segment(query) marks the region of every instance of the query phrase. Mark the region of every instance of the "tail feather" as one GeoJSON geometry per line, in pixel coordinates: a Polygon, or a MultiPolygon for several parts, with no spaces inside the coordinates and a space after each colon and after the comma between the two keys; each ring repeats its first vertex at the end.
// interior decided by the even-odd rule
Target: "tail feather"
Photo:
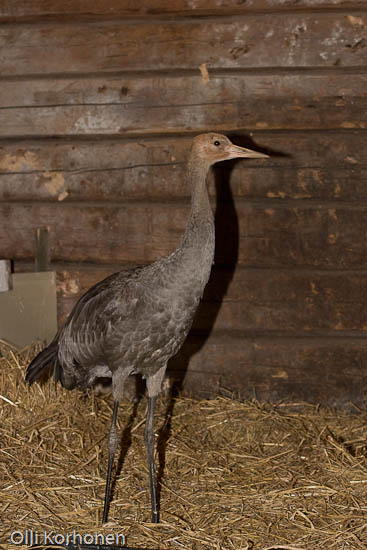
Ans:
{"type": "Polygon", "coordinates": [[[58,348],[57,344],[54,340],[50,345],[40,352],[32,361],[28,366],[25,379],[31,385],[42,376],[42,374],[48,370],[53,369],[56,381],[60,379],[60,366],[58,360],[58,348]]]}

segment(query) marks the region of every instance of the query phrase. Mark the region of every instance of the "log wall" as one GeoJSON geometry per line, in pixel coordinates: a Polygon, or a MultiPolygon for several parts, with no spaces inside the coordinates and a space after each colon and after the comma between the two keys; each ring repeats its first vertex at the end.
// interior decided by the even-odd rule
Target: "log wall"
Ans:
{"type": "Polygon", "coordinates": [[[0,257],[14,259],[16,271],[33,269],[33,229],[41,225],[50,227],[53,266],[57,271],[60,324],[64,321],[77,297],[89,286],[120,267],[152,261],[177,247],[189,209],[189,193],[184,181],[185,162],[192,136],[205,131],[224,131],[240,144],[270,153],[269,161],[245,161],[219,164],[209,177],[209,189],[216,215],[217,244],[214,270],[187,343],[170,365],[171,376],[183,382],[183,388],[201,397],[227,391],[261,399],[303,399],[342,406],[350,401],[361,404],[366,393],[367,329],[367,240],[367,121],[366,117],[367,7],[364,0],[255,0],[246,3],[233,0],[138,0],[122,2],[115,0],[0,0],[0,257]]]}

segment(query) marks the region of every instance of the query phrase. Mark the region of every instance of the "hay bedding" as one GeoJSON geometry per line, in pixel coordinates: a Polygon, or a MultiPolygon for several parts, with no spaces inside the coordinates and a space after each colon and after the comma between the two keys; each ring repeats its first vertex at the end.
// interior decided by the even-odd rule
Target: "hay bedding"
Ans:
{"type": "Polygon", "coordinates": [[[278,404],[273,406],[222,398],[200,401],[179,397],[172,403],[168,397],[161,398],[157,407],[156,421],[161,482],[161,525],[151,525],[148,479],[143,434],[146,402],[122,403],[119,413],[119,430],[123,433],[122,446],[123,463],[114,489],[108,525],[101,527],[106,465],[106,436],[110,424],[112,401],[110,396],[96,397],[93,393],[69,392],[49,382],[41,386],[37,383],[28,391],[23,380],[26,365],[36,349],[29,349],[19,353],[2,344],[0,356],[1,497],[0,501],[1,539],[5,548],[24,548],[9,543],[10,531],[30,529],[37,532],[71,533],[74,528],[80,534],[124,533],[128,545],[153,548],[202,549],[336,549],[365,549],[367,545],[367,472],[365,430],[366,415],[362,413],[353,415],[302,404],[278,404]],[[167,413],[173,405],[173,415],[167,421],[167,413]]]}

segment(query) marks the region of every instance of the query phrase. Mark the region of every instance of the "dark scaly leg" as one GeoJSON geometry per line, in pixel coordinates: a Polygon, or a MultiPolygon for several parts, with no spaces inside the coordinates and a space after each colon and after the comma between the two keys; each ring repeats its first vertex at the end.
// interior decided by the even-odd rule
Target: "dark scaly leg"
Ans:
{"type": "Polygon", "coordinates": [[[150,488],[152,511],[152,523],[159,523],[159,515],[157,499],[156,482],[154,458],[155,439],[154,434],[154,409],[156,397],[160,392],[166,368],[166,365],[159,369],[154,375],[147,378],[148,405],[148,409],[144,435],[147,452],[148,463],[150,482],[150,488]]]}
{"type": "Polygon", "coordinates": [[[149,472],[150,482],[150,488],[152,511],[152,523],[159,523],[159,517],[157,505],[156,488],[155,468],[154,459],[154,449],[155,445],[154,430],[154,408],[156,396],[152,397],[148,397],[148,410],[145,428],[144,436],[147,452],[149,472]]]}
{"type": "Polygon", "coordinates": [[[109,504],[110,490],[112,470],[114,461],[115,454],[118,446],[118,441],[116,423],[119,401],[115,400],[112,418],[111,428],[109,433],[108,448],[109,453],[108,460],[108,467],[105,492],[104,507],[102,523],[106,523],[107,521],[109,504]]]}

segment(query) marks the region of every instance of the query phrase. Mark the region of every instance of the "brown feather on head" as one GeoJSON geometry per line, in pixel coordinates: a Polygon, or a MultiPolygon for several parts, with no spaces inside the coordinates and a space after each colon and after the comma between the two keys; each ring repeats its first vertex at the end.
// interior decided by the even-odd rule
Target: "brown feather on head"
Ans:
{"type": "Polygon", "coordinates": [[[207,162],[210,166],[211,165],[217,162],[237,158],[268,158],[268,155],[248,149],[234,145],[226,136],[215,133],[208,133],[206,134],[202,134],[194,138],[192,146],[192,153],[195,157],[207,162]]]}

